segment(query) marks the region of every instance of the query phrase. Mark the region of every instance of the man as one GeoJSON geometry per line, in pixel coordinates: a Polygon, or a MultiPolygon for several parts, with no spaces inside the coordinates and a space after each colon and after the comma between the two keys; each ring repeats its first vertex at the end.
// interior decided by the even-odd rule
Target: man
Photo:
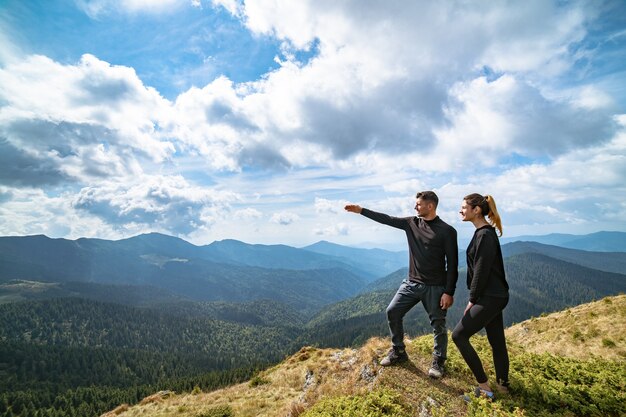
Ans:
{"type": "Polygon", "coordinates": [[[440,219],[436,213],[439,197],[432,191],[417,192],[415,209],[418,217],[393,217],[351,204],[345,206],[345,210],[363,215],[373,220],[405,231],[409,248],[409,271],[408,278],[404,280],[386,310],[392,341],[392,347],[387,356],[381,361],[381,365],[388,366],[409,360],[405,350],[404,338],[403,318],[410,309],[421,301],[429,317],[434,334],[433,360],[428,375],[437,379],[443,376],[447,350],[448,338],[445,319],[447,310],[452,304],[458,276],[458,255],[457,234],[455,229],[440,219]]]}

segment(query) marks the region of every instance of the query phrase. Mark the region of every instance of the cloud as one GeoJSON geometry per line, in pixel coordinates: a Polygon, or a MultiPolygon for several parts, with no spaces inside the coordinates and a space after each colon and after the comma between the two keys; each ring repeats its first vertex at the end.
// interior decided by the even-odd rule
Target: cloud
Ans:
{"type": "Polygon", "coordinates": [[[557,156],[577,146],[586,146],[607,140],[615,130],[610,120],[615,110],[604,101],[587,100],[587,107],[580,107],[580,96],[565,96],[546,89],[548,81],[571,70],[584,49],[581,43],[587,33],[586,28],[599,14],[581,4],[560,4],[540,1],[479,4],[428,2],[370,4],[365,8],[358,2],[249,2],[217,2],[243,21],[252,32],[282,39],[293,49],[307,50],[314,45],[319,51],[309,62],[301,62],[287,54],[280,67],[257,82],[211,90],[222,97],[222,114],[236,114],[254,129],[218,131],[206,136],[213,145],[227,138],[223,165],[229,168],[254,163],[248,156],[257,150],[273,149],[269,158],[261,159],[263,167],[307,166],[295,148],[310,144],[330,152],[332,159],[349,160],[374,152],[384,155],[419,154],[446,170],[471,163],[476,157],[457,149],[463,141],[476,140],[481,148],[492,153],[481,162],[489,165],[501,162],[516,154],[535,157],[539,155],[557,156]],[[485,70],[495,75],[495,81],[480,76],[485,70]]]}
{"type": "Polygon", "coordinates": [[[37,186],[54,185],[69,180],[68,176],[63,172],[62,168],[53,161],[49,159],[41,158],[17,148],[5,140],[0,138],[0,184],[15,186],[37,186]]]}
{"type": "MultiPolygon", "coordinates": [[[[623,197],[626,193],[626,122],[617,118],[620,128],[611,140],[588,148],[572,150],[561,155],[548,163],[534,163],[509,169],[496,173],[485,170],[473,172],[465,178],[461,178],[456,183],[446,185],[440,194],[441,203],[451,214],[461,201],[453,201],[471,192],[494,195],[506,227],[526,228],[525,235],[534,227],[534,233],[545,233],[548,225],[564,225],[563,232],[572,232],[571,226],[589,225],[591,231],[596,231],[598,226],[613,229],[617,221],[623,224],[624,205],[623,197]]],[[[450,217],[458,222],[458,216],[450,217]]]]}
{"type": "Polygon", "coordinates": [[[119,227],[128,224],[144,224],[177,234],[188,234],[202,228],[207,229],[215,222],[221,219],[231,203],[238,199],[237,195],[231,192],[222,192],[191,185],[182,176],[147,176],[131,184],[123,183],[115,183],[98,187],[85,187],[78,193],[73,202],[73,208],[87,212],[100,218],[108,224],[119,227]]]}
{"type": "Polygon", "coordinates": [[[262,217],[263,213],[258,210],[253,208],[246,208],[244,209],[238,210],[234,212],[234,216],[232,216],[236,219],[239,219],[247,221],[251,221],[256,220],[262,217]]]}
{"type": "Polygon", "coordinates": [[[235,16],[241,16],[242,9],[242,5],[241,5],[239,0],[212,0],[212,4],[216,6],[221,6],[227,10],[230,13],[235,16]]]}
{"type": "Polygon", "coordinates": [[[464,160],[475,165],[477,158],[484,164],[491,165],[500,162],[498,158],[513,153],[528,157],[557,156],[574,149],[608,141],[616,133],[617,126],[612,116],[616,110],[605,101],[587,99],[585,107],[579,106],[575,100],[558,100],[546,98],[538,89],[508,74],[490,82],[484,76],[465,83],[459,83],[451,89],[452,100],[446,110],[446,114],[451,123],[448,127],[437,132],[439,143],[438,153],[447,156],[450,161],[464,160]]]}
{"type": "Polygon", "coordinates": [[[2,187],[0,185],[0,205],[9,201],[13,198],[13,194],[8,188],[2,187]]]}
{"type": "Polygon", "coordinates": [[[574,150],[558,158],[548,165],[535,164],[528,166],[516,168],[503,173],[494,184],[511,203],[512,207],[527,205],[547,206],[547,202],[556,207],[563,216],[562,220],[567,221],[572,218],[588,221],[599,221],[603,219],[615,217],[616,213],[623,211],[623,195],[626,195],[626,186],[624,182],[626,175],[626,133],[623,129],[608,143],[582,150],[574,150]],[[519,190],[515,194],[512,190],[519,190]]]}
{"type": "MultiPolygon", "coordinates": [[[[172,157],[177,145],[183,153],[198,153],[212,170],[240,171],[247,168],[281,171],[344,162],[357,166],[359,160],[375,158],[384,165],[401,155],[419,155],[426,169],[450,170],[476,163],[476,156],[460,143],[476,142],[480,149],[480,164],[495,165],[518,155],[554,157],[576,147],[606,141],[614,131],[610,118],[614,112],[607,94],[596,87],[582,86],[579,94],[545,90],[544,81],[571,68],[577,56],[570,50],[584,38],[586,24],[596,16],[575,4],[559,6],[538,2],[478,5],[418,2],[407,4],[376,4],[365,8],[354,2],[331,3],[278,1],[271,3],[247,2],[217,2],[243,21],[253,33],[274,36],[288,43],[279,67],[255,82],[236,84],[222,75],[202,88],[191,87],[171,104],[150,87],[145,87],[131,68],[112,65],[86,54],[77,65],[61,65],[38,55],[4,69],[0,76],[10,104],[3,111],[8,127],[24,120],[53,123],[76,123],[108,133],[103,140],[96,131],[92,143],[103,144],[111,161],[95,171],[118,172],[116,168],[145,156],[160,162],[172,157]],[[314,47],[318,50],[309,61],[301,62],[289,50],[314,47]],[[516,62],[505,47],[514,44],[515,56],[523,56],[527,66],[516,62]],[[556,69],[546,76],[538,72],[547,66],[556,69]],[[487,67],[496,79],[479,76],[487,67]],[[50,82],[60,87],[56,89],[43,88],[50,82]],[[43,98],[34,93],[46,90],[43,98]]],[[[149,8],[154,2],[130,1],[121,4],[129,10],[149,8]]],[[[17,147],[19,139],[4,131],[4,136],[17,147]]],[[[76,144],[71,150],[76,155],[88,154],[76,144]]],[[[105,7],[108,2],[84,2],[95,7],[105,7]]],[[[87,168],[78,166],[72,170],[87,175],[87,168]]],[[[162,7],[174,7],[174,2],[161,2],[162,7]]],[[[95,166],[102,158],[87,162],[95,166]]]]}
{"type": "MultiPolygon", "coordinates": [[[[0,205],[0,232],[4,235],[20,235],[43,234],[53,237],[66,237],[70,238],[91,237],[108,238],[112,239],[124,237],[122,233],[116,232],[98,218],[87,216],[82,216],[71,208],[71,196],[65,193],[55,196],[49,196],[42,189],[26,188],[0,188],[0,194],[8,197],[0,205]]],[[[129,227],[129,232],[137,231],[129,227]]]]}
{"type": "Polygon", "coordinates": [[[314,229],[314,234],[321,236],[333,237],[338,236],[347,236],[350,232],[350,228],[347,224],[343,223],[339,223],[325,228],[318,228],[314,229]]]}
{"type": "Polygon", "coordinates": [[[323,198],[316,197],[315,200],[314,205],[316,213],[320,214],[321,213],[331,213],[335,214],[341,212],[345,203],[342,201],[330,200],[323,198]]]}
{"type": "Polygon", "coordinates": [[[162,131],[159,126],[167,124],[169,103],[151,88],[145,87],[131,68],[110,65],[90,55],[85,55],[77,65],[62,65],[42,56],[29,56],[22,60],[12,62],[0,69],[0,133],[5,148],[19,150],[20,156],[9,162],[4,172],[20,173],[25,182],[37,183],[42,170],[52,175],[49,182],[89,180],[93,177],[120,177],[141,173],[141,160],[160,162],[171,158],[175,150],[173,142],[161,138],[162,131]],[[25,158],[30,158],[38,163],[27,163],[25,158]]]}
{"type": "Polygon", "coordinates": [[[297,214],[285,211],[281,211],[273,214],[270,220],[270,222],[285,226],[293,223],[294,222],[299,220],[301,218],[297,214]]]}

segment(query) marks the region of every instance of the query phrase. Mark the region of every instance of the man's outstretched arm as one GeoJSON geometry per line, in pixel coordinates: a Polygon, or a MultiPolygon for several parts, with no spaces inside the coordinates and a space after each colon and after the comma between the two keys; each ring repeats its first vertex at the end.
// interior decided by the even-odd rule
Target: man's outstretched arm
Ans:
{"type": "Polygon", "coordinates": [[[386,214],[377,212],[367,209],[355,204],[349,204],[344,207],[346,211],[355,213],[363,215],[377,222],[401,229],[408,227],[408,222],[409,218],[403,218],[393,217],[386,214]]]}

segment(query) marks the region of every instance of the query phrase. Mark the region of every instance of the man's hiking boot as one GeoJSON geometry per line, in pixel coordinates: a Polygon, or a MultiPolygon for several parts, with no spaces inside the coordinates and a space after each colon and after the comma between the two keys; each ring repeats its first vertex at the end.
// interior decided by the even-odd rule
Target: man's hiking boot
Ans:
{"type": "Polygon", "coordinates": [[[381,360],[380,365],[383,366],[388,366],[397,364],[405,362],[408,360],[408,356],[404,348],[392,347],[389,351],[386,357],[381,360]]]}
{"type": "Polygon", "coordinates": [[[432,378],[438,379],[442,377],[443,376],[445,371],[444,369],[444,365],[445,361],[442,360],[434,357],[430,368],[428,371],[428,375],[432,378]]]}

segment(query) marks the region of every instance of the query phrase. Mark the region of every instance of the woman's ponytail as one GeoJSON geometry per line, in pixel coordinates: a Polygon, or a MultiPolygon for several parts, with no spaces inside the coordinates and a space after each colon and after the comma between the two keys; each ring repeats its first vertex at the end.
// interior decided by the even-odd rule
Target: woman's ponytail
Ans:
{"type": "Polygon", "coordinates": [[[498,214],[496,205],[495,201],[491,195],[482,196],[482,195],[475,193],[466,196],[464,199],[470,206],[474,207],[479,206],[484,217],[486,215],[491,226],[495,227],[498,231],[499,236],[502,236],[502,225],[500,215],[498,214]]]}
{"type": "Polygon", "coordinates": [[[494,198],[490,195],[486,195],[485,198],[489,208],[487,216],[490,224],[498,230],[500,237],[503,233],[501,219],[499,214],[497,210],[496,204],[494,198]]]}

